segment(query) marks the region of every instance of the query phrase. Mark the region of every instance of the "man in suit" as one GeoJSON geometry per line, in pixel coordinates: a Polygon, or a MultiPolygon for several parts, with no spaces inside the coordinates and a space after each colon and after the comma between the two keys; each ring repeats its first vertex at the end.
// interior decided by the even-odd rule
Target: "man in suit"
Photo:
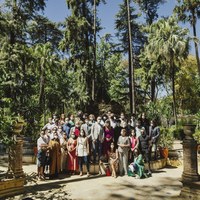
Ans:
{"type": "Polygon", "coordinates": [[[92,125],[91,130],[92,143],[93,159],[94,164],[96,161],[96,155],[98,152],[98,156],[99,160],[102,154],[102,144],[104,140],[104,131],[103,127],[101,123],[101,117],[97,117],[97,121],[92,125]]]}

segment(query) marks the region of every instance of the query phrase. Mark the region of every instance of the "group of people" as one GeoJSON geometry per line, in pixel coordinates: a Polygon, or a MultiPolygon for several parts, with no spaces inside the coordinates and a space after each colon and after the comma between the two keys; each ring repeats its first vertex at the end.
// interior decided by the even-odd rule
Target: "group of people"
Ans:
{"type": "Polygon", "coordinates": [[[135,114],[132,114],[130,118],[126,119],[125,114],[121,113],[118,117],[110,111],[103,115],[96,118],[93,114],[87,115],[89,114],[79,111],[76,116],[72,114],[68,117],[63,114],[62,113],[59,119],[54,113],[53,117],[48,119],[48,123],[42,128],[40,135],[37,141],[37,148],[38,150],[37,157],[38,175],[39,179],[45,179],[44,172],[47,167],[49,168],[49,174],[50,178],[57,177],[59,173],[64,173],[75,174],[78,170],[81,177],[83,174],[83,165],[85,162],[87,176],[90,176],[90,163],[100,163],[105,162],[109,164],[113,177],[117,177],[117,172],[121,176],[125,175],[134,176],[141,178],[151,175],[150,160],[157,158],[157,142],[161,131],[154,121],[149,121],[143,112],[137,120],[135,114]],[[148,169],[146,174],[144,167],[144,161],[148,163],[148,169]],[[154,148],[154,154],[153,159],[151,156],[152,152],[152,148],[154,148]]]}

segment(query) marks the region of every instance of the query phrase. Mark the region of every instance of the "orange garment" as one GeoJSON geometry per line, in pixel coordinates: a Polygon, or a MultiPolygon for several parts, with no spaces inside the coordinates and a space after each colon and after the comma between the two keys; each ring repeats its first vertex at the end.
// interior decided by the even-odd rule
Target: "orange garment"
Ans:
{"type": "Polygon", "coordinates": [[[69,138],[67,142],[68,153],[67,158],[67,170],[72,171],[77,171],[78,169],[78,160],[76,154],[76,152],[77,140],[70,138],[69,138]]]}
{"type": "Polygon", "coordinates": [[[50,175],[52,175],[60,173],[61,165],[61,149],[60,145],[59,140],[53,140],[55,139],[51,140],[50,140],[49,144],[50,154],[50,161],[51,159],[50,166],[50,175]]]}

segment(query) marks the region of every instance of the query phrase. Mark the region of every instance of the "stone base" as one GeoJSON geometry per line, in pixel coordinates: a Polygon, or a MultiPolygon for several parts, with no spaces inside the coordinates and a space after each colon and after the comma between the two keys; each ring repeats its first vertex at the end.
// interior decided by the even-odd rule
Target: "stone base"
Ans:
{"type": "Polygon", "coordinates": [[[169,158],[167,161],[167,165],[169,165],[173,167],[183,166],[182,165],[182,161],[180,159],[173,157],[175,158],[169,158]]]}
{"type": "MultiPolygon", "coordinates": [[[[167,164],[167,160],[168,159],[164,158],[162,159],[161,159],[153,161],[150,162],[150,166],[151,170],[154,170],[152,171],[164,168],[167,164]]],[[[149,168],[146,166],[149,164],[145,163],[145,169],[149,168]]]]}
{"type": "Polygon", "coordinates": [[[22,160],[23,163],[26,163],[31,164],[29,163],[33,164],[36,164],[36,160],[37,158],[35,156],[31,155],[23,155],[22,160]]]}
{"type": "Polygon", "coordinates": [[[12,196],[20,194],[24,192],[24,178],[18,178],[20,179],[16,179],[3,181],[0,182],[0,199],[4,197],[12,196]]]}
{"type": "MultiPolygon", "coordinates": [[[[106,172],[105,173],[106,169],[106,165],[107,167],[108,163],[102,163],[100,166],[97,162],[97,164],[90,164],[90,173],[93,174],[99,174],[99,171],[101,174],[105,174],[106,172]]],[[[153,171],[156,170],[164,168],[167,164],[167,159],[162,159],[154,161],[153,162],[152,160],[150,164],[151,168],[153,171]]],[[[87,166],[83,165],[83,173],[86,173],[86,167],[87,166]]],[[[145,167],[147,170],[147,165],[145,162],[145,167]]]]}
{"type": "MultiPolygon", "coordinates": [[[[90,173],[93,174],[99,174],[100,170],[99,164],[90,164],[90,168],[88,169],[90,169],[90,173]]],[[[86,167],[87,166],[83,165],[83,173],[86,173],[86,167]]]]}
{"type": "Polygon", "coordinates": [[[196,173],[189,173],[183,172],[182,177],[182,181],[183,183],[194,182],[199,181],[199,175],[196,173]]]}
{"type": "Polygon", "coordinates": [[[181,191],[180,198],[180,199],[191,200],[200,200],[200,182],[193,182],[191,183],[183,183],[183,187],[181,191]]]}

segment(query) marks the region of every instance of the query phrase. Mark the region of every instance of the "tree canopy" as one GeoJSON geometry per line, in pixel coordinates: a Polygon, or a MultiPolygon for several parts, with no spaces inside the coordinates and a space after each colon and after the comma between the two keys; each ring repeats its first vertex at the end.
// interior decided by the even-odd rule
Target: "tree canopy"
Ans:
{"type": "MultiPolygon", "coordinates": [[[[53,22],[42,14],[46,7],[47,0],[34,0],[30,1],[16,0],[4,0],[1,5],[0,16],[0,121],[0,139],[5,136],[4,132],[8,131],[8,125],[12,122],[12,118],[22,114],[27,123],[25,134],[30,135],[35,134],[53,112],[59,114],[64,113],[68,114],[80,110],[85,112],[97,114],[101,112],[99,104],[118,104],[121,110],[131,115],[129,107],[130,97],[130,79],[135,84],[134,90],[136,98],[136,114],[147,110],[151,111],[158,102],[171,112],[166,111],[163,106],[156,107],[165,111],[167,118],[173,117],[172,110],[175,116],[186,113],[193,114],[198,112],[200,104],[199,77],[198,59],[188,55],[189,49],[189,34],[188,30],[181,28],[174,16],[164,18],[158,14],[158,8],[165,5],[165,0],[150,1],[146,0],[138,0],[130,1],[129,14],[126,0],[122,0],[115,18],[115,35],[109,34],[101,35],[102,25],[98,13],[98,9],[102,9],[100,4],[106,4],[106,0],[66,0],[66,8],[70,14],[60,23],[53,22]],[[134,72],[129,70],[128,57],[131,53],[134,68],[134,72]]],[[[180,20],[188,22],[193,26],[196,55],[198,55],[198,38],[195,33],[199,10],[199,1],[185,1],[178,0],[174,11],[180,20]]]]}

